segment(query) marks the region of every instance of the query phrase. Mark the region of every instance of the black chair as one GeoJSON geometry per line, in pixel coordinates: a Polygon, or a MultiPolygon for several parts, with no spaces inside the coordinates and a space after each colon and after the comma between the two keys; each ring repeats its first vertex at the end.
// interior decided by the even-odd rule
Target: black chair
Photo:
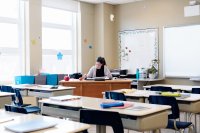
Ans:
{"type": "Polygon", "coordinates": [[[108,91],[106,91],[105,94],[105,98],[108,99],[112,99],[117,100],[126,101],[126,98],[124,94],[123,93],[108,91]]]}
{"type": "Polygon", "coordinates": [[[172,113],[168,115],[168,124],[166,128],[171,129],[178,131],[183,132],[185,128],[189,128],[190,132],[191,130],[191,128],[194,127],[192,123],[193,122],[186,122],[176,121],[176,119],[179,119],[180,115],[178,104],[175,98],[173,97],[157,96],[150,96],[149,98],[149,102],[153,104],[156,104],[167,105],[171,106],[171,109],[172,113]]]}
{"type": "Polygon", "coordinates": [[[5,110],[7,111],[19,113],[28,114],[28,112],[26,111],[27,110],[22,107],[20,107],[18,106],[5,104],[5,110]]]}
{"type": "Polygon", "coordinates": [[[167,92],[174,92],[174,91],[171,87],[159,86],[151,86],[150,90],[152,91],[156,91],[167,92]]]}
{"type": "MultiPolygon", "coordinates": [[[[80,122],[90,124],[102,125],[107,126],[111,126],[114,132],[115,133],[124,133],[123,126],[119,113],[117,112],[100,111],[96,110],[80,110],[80,122]]],[[[87,133],[87,131],[84,131],[84,133],[87,133]]]]}
{"type": "Polygon", "coordinates": [[[1,86],[1,91],[3,91],[3,92],[12,92],[12,93],[15,93],[15,96],[12,97],[12,101],[14,105],[9,105],[11,106],[10,109],[5,107],[5,109],[9,109],[7,111],[14,111],[17,110],[16,108],[19,108],[18,110],[20,110],[18,113],[20,113],[20,111],[22,111],[21,113],[37,113],[40,112],[42,110],[39,107],[36,106],[31,106],[31,104],[24,104],[23,101],[21,94],[20,94],[20,90],[19,89],[13,89],[11,86],[1,86]],[[22,111],[22,110],[26,110],[26,111],[22,111]],[[12,108],[11,108],[12,107],[12,108]]]}
{"type": "Polygon", "coordinates": [[[191,93],[196,94],[200,94],[200,88],[192,88],[192,89],[191,93]]]}

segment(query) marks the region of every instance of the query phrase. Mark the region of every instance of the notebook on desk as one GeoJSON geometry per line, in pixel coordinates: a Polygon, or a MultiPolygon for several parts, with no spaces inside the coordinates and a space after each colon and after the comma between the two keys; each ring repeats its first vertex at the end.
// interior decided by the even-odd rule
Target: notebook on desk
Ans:
{"type": "Polygon", "coordinates": [[[46,121],[42,119],[34,119],[36,120],[32,120],[16,124],[8,125],[5,126],[6,129],[12,131],[12,132],[21,133],[25,133],[35,131],[44,129],[56,126],[57,124],[56,122],[52,121],[46,121]]]}
{"type": "Polygon", "coordinates": [[[102,81],[109,80],[109,78],[107,77],[95,77],[93,78],[86,78],[86,80],[91,80],[98,81],[102,81]]]}

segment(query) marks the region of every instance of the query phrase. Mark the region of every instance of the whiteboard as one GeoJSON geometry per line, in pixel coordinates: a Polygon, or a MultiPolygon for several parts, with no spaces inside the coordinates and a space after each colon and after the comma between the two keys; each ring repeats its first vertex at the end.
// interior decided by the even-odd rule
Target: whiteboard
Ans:
{"type": "Polygon", "coordinates": [[[200,74],[200,29],[200,25],[191,25],[187,26],[173,27],[168,27],[164,28],[164,64],[165,76],[170,77],[184,77],[199,76],[200,74]]]}
{"type": "Polygon", "coordinates": [[[149,68],[153,59],[158,59],[158,29],[138,29],[140,30],[123,31],[119,32],[119,36],[120,52],[120,63],[121,69],[128,69],[128,73],[131,74],[135,74],[137,68],[149,68]]]}

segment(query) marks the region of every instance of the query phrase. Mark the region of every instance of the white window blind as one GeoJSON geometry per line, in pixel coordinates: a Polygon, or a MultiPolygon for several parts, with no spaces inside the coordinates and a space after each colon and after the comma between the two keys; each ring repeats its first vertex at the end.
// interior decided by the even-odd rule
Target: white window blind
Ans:
{"type": "Polygon", "coordinates": [[[76,3],[78,7],[78,3],[73,1],[59,0],[45,0],[43,1],[42,14],[42,53],[43,51],[42,60],[42,71],[46,73],[62,73],[67,74],[72,73],[77,70],[76,69],[76,19],[77,13],[72,10],[72,7],[76,8],[76,3]],[[58,59],[58,54],[61,54],[61,59],[58,59]],[[68,7],[69,5],[73,5],[70,10],[68,7]]]}
{"type": "Polygon", "coordinates": [[[23,19],[24,7],[23,9],[24,4],[23,1],[19,0],[0,0],[0,74],[1,72],[0,81],[3,82],[9,82],[14,80],[14,76],[18,75],[23,74],[24,70],[23,53],[23,26],[23,19]]]}
{"type": "Polygon", "coordinates": [[[164,31],[164,65],[165,75],[168,77],[184,77],[199,76],[200,74],[200,60],[199,62],[200,56],[200,36],[199,38],[200,32],[200,25],[190,25],[190,26],[170,27],[165,28],[164,31]]]}

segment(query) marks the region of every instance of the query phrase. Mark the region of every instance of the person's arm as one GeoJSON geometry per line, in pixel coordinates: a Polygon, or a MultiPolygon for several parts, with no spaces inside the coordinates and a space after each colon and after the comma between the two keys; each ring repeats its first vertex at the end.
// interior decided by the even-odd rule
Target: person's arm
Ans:
{"type": "Polygon", "coordinates": [[[87,75],[86,74],[86,79],[88,77],[89,78],[93,78],[94,76],[95,67],[93,67],[95,66],[91,67],[87,75]]]}
{"type": "Polygon", "coordinates": [[[110,79],[112,79],[112,75],[110,71],[107,66],[104,66],[104,75],[110,79]]]}

